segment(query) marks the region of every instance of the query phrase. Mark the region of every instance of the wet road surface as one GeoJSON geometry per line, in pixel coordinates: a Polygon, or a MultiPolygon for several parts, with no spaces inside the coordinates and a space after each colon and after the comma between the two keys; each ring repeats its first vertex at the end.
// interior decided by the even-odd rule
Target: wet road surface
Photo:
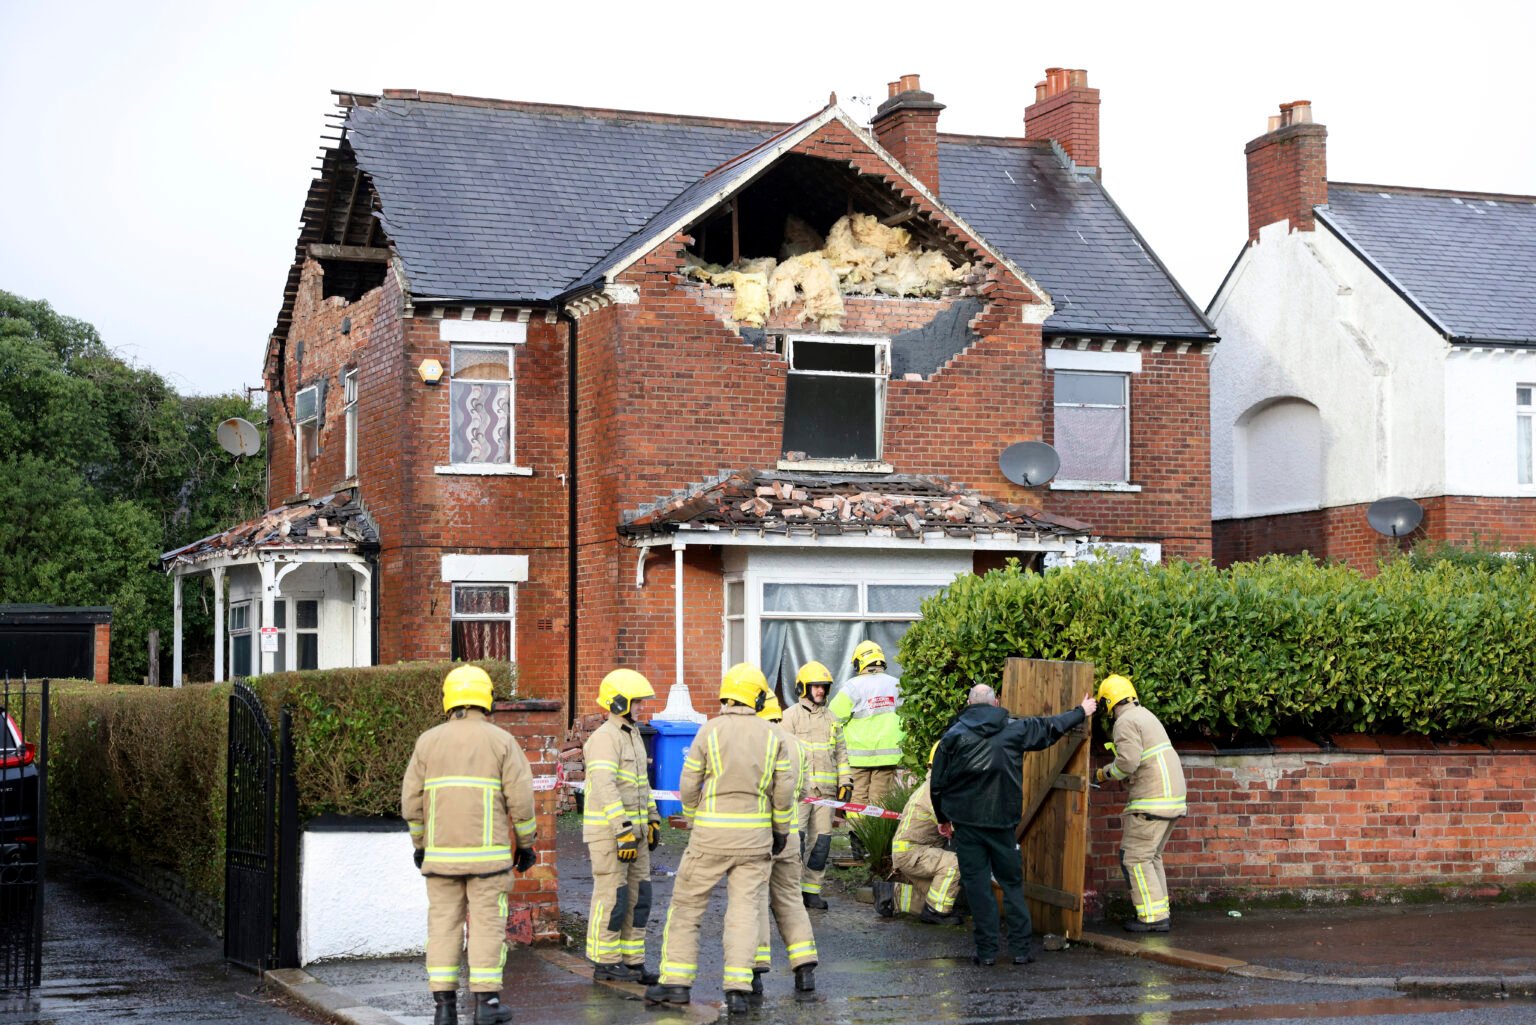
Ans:
{"type": "Polygon", "coordinates": [[[170,905],[128,884],[51,856],[47,870],[43,984],[28,997],[0,993],[0,1021],[8,1025],[76,1025],[117,1022],[170,1023],[177,1025],[236,1022],[258,1025],[295,1025],[311,1020],[263,995],[256,976],[224,965],[221,942],[170,905]]]}

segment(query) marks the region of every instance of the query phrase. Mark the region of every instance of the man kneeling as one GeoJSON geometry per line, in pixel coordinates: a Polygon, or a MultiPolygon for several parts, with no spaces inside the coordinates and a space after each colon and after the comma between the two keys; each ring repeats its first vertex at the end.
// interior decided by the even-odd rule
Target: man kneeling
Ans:
{"type": "Polygon", "coordinates": [[[938,924],[959,922],[959,915],[954,909],[958,891],[959,871],[956,853],[945,848],[946,838],[934,816],[929,791],[929,783],[926,779],[909,799],[902,814],[892,845],[893,865],[904,881],[899,883],[879,882],[875,883],[877,912],[884,917],[892,917],[896,912],[909,913],[917,912],[920,921],[938,924]]]}

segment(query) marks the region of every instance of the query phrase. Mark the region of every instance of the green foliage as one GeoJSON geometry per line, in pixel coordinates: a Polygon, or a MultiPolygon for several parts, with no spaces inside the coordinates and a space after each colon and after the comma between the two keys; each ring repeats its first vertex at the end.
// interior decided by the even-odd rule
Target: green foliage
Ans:
{"type": "Polygon", "coordinates": [[[1536,564],[1522,560],[1398,559],[1371,580],[1342,565],[1318,565],[1304,557],[1270,557],[1221,571],[1208,564],[1099,561],[1041,575],[1022,572],[1016,563],[982,577],[966,576],[923,604],[923,618],[906,633],[901,648],[907,763],[917,766],[963,704],[972,683],[999,684],[1005,660],[1014,657],[1091,661],[1099,678],[1114,671],[1130,676],[1144,702],[1174,734],[1225,739],[1286,733],[1399,732],[1453,736],[1536,730],[1536,564]]]}
{"type": "MultiPolygon", "coordinates": [[[[58,315],[46,302],[29,301],[0,290],[0,509],[0,601],[112,606],[114,616],[110,674],[119,682],[137,682],[147,671],[147,631],[160,629],[168,662],[172,587],[156,565],[159,554],[260,513],[264,504],[264,467],[261,460],[234,460],[217,445],[214,430],[220,420],[236,415],[262,423],[265,413],[236,396],[179,397],[159,375],[124,361],[109,349],[89,323],[58,315]]],[[[185,623],[189,672],[198,677],[198,664],[211,661],[212,623],[196,586],[187,595],[185,623]]]]}
{"type": "MultiPolygon", "coordinates": [[[[848,819],[850,831],[858,837],[866,852],[866,864],[872,878],[887,879],[893,877],[894,869],[891,858],[893,841],[899,822],[892,818],[851,815],[848,819]]],[[[883,809],[899,812],[904,809],[911,795],[920,784],[895,786],[882,798],[880,805],[883,809]]]]}

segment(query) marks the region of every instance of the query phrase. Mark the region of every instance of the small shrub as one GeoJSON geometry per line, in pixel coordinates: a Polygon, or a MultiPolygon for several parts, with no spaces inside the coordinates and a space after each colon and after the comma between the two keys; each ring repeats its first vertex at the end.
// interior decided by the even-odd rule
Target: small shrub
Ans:
{"type": "MultiPolygon", "coordinates": [[[[848,821],[851,832],[858,837],[866,852],[866,865],[872,878],[889,879],[895,874],[891,858],[893,840],[899,823],[896,819],[881,817],[850,815],[848,821]]],[[[879,802],[881,807],[887,810],[899,812],[904,809],[912,793],[918,788],[914,785],[900,785],[892,788],[879,802]]]]}

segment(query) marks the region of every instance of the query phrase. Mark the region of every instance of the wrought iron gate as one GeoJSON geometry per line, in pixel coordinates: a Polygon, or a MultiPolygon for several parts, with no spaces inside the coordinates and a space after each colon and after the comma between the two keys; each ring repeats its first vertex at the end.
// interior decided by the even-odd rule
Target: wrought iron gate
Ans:
{"type": "Polygon", "coordinates": [[[228,742],[226,786],[226,852],[224,930],[225,960],[259,973],[273,967],[297,967],[297,805],[289,710],[282,710],[279,743],[275,743],[267,716],[255,691],[242,681],[234,682],[229,701],[228,742]]]}
{"type": "Polygon", "coordinates": [[[49,682],[12,681],[7,674],[0,686],[0,991],[29,989],[40,984],[43,946],[49,682]]]}

